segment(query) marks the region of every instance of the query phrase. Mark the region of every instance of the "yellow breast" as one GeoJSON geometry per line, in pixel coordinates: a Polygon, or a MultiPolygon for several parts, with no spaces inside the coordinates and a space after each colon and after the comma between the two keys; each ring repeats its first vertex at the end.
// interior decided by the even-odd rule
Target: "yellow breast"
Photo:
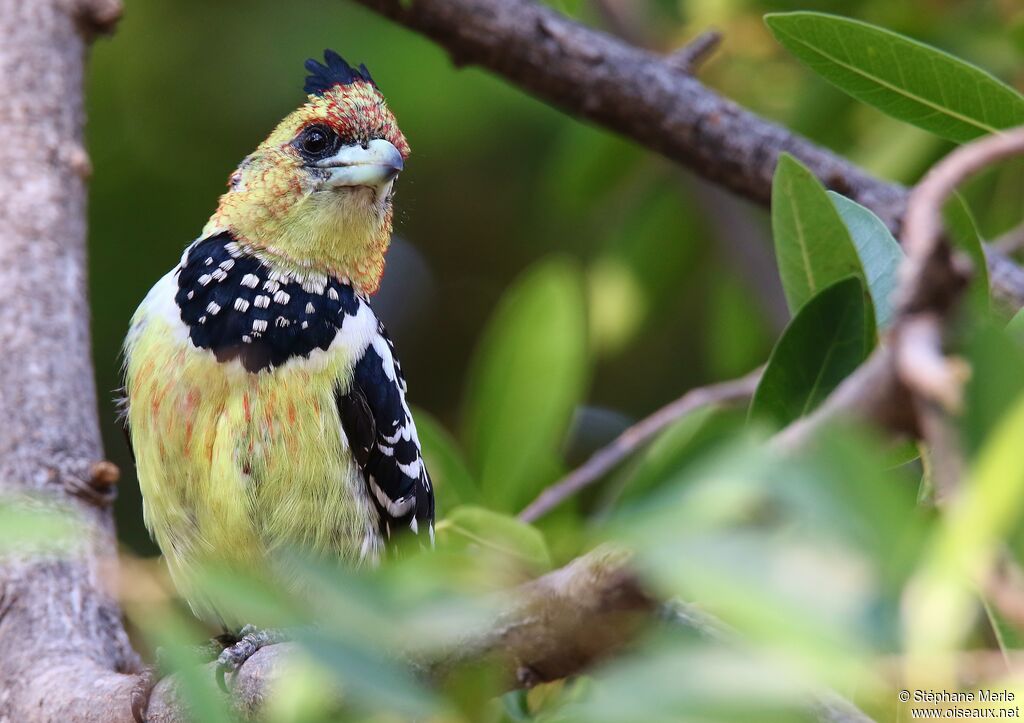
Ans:
{"type": "Polygon", "coordinates": [[[376,514],[365,493],[364,481],[351,460],[335,402],[336,391],[343,390],[356,354],[342,339],[325,352],[260,373],[246,373],[239,362],[219,363],[210,352],[194,348],[173,320],[145,303],[135,319],[126,351],[126,385],[129,404],[128,417],[148,526],[165,555],[174,581],[199,614],[210,613],[193,584],[197,567],[210,564],[241,569],[262,569],[274,551],[292,547],[343,558],[358,559],[369,537],[375,537],[376,514]]]}

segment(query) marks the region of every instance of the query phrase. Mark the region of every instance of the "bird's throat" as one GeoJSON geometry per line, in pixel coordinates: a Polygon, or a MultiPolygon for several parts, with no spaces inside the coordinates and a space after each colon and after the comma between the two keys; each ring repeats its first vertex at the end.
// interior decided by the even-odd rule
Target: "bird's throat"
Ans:
{"type": "Polygon", "coordinates": [[[203,230],[204,237],[226,230],[244,246],[274,261],[276,265],[293,272],[315,271],[352,283],[358,292],[371,296],[378,289],[385,266],[385,256],[390,243],[392,224],[392,210],[389,203],[384,210],[362,202],[346,203],[309,197],[284,210],[270,205],[239,203],[228,194],[222,200],[221,205],[203,230]]]}

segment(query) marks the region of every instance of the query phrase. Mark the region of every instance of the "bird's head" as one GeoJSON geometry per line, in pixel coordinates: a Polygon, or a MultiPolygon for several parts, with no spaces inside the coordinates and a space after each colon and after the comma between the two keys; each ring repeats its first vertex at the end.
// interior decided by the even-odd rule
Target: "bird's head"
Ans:
{"type": "Polygon", "coordinates": [[[305,88],[309,100],[285,118],[253,153],[246,157],[229,178],[228,189],[204,230],[205,235],[229,230],[240,244],[297,272],[312,270],[349,278],[360,291],[371,294],[378,288],[391,233],[394,183],[411,149],[364,64],[355,69],[330,49],[325,52],[325,64],[308,59],[305,88]]]}

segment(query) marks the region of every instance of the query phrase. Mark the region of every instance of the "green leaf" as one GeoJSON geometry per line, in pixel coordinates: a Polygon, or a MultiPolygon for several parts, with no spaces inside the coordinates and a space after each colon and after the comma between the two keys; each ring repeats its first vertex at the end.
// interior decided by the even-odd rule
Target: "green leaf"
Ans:
{"type": "Polygon", "coordinates": [[[904,581],[919,561],[925,533],[915,506],[914,470],[887,468],[886,444],[853,427],[829,426],[799,455],[779,455],[762,442],[750,440],[724,446],[616,518],[609,527],[618,527],[619,538],[637,553],[636,566],[665,595],[701,600],[701,607],[742,632],[770,640],[788,651],[809,653],[813,660],[831,657],[845,666],[851,660],[839,650],[867,646],[890,650],[900,642],[899,603],[904,581]],[[841,595],[818,594],[834,574],[841,581],[841,595]],[[805,563],[813,566],[796,575],[786,573],[805,563]]]}
{"type": "Polygon", "coordinates": [[[1024,433],[1024,396],[1018,396],[994,428],[979,451],[969,477],[959,489],[954,502],[946,505],[928,554],[917,576],[907,588],[905,616],[909,654],[917,656],[944,653],[962,645],[974,624],[977,610],[978,573],[995,561],[1005,541],[1019,524],[1024,510],[1024,446],[1020,442],[1024,433]]]}
{"type": "Polygon", "coordinates": [[[587,372],[587,349],[585,305],[581,275],[575,266],[563,260],[551,260],[532,268],[507,291],[487,328],[470,367],[463,435],[483,493],[490,507],[505,511],[517,511],[547,484],[574,409],[582,398],[587,372]]]}
{"type": "Polygon", "coordinates": [[[347,695],[367,709],[380,713],[391,712],[406,719],[429,716],[442,708],[436,694],[415,677],[409,669],[386,655],[381,648],[354,644],[342,635],[334,637],[311,626],[299,629],[295,636],[305,652],[315,661],[329,671],[335,680],[343,681],[347,695]]]}
{"type": "Polygon", "coordinates": [[[851,19],[813,12],[768,14],[764,20],[778,41],[813,70],[848,94],[894,117],[953,141],[964,142],[979,136],[1024,123],[1024,98],[1012,88],[986,72],[945,52],[890,31],[851,19]]]}
{"type": "Polygon", "coordinates": [[[664,723],[670,721],[702,721],[715,722],[753,720],[763,723],[807,723],[818,718],[807,712],[807,695],[793,675],[787,675],[786,665],[774,664],[748,651],[740,651],[737,646],[683,645],[675,637],[666,642],[667,629],[657,634],[661,640],[650,644],[638,654],[618,657],[596,671],[594,684],[588,694],[565,708],[556,719],[568,723],[621,723],[625,721],[644,721],[664,723]],[[735,695],[737,689],[744,690],[743,695],[735,695]]]}
{"type": "Polygon", "coordinates": [[[38,500],[0,496],[0,559],[8,552],[17,552],[21,554],[67,554],[73,550],[75,541],[86,534],[69,510],[50,505],[38,500]]]}
{"type": "Polygon", "coordinates": [[[719,445],[726,443],[738,429],[742,428],[744,420],[743,410],[727,409],[717,405],[709,405],[695,410],[679,419],[661,433],[638,457],[637,461],[610,490],[605,503],[640,499],[653,490],[671,481],[719,445]]]}
{"type": "Polygon", "coordinates": [[[865,306],[863,285],[858,277],[852,277],[837,282],[812,298],[789,324],[773,350],[750,407],[750,418],[766,418],[780,425],[784,425],[810,412],[851,372],[866,358],[867,350],[868,311],[865,306]]]}
{"type": "Polygon", "coordinates": [[[1000,652],[1005,656],[1012,650],[1018,650],[1024,646],[1024,640],[1021,636],[1021,632],[999,610],[992,606],[988,598],[983,598],[985,612],[1000,652]]]}
{"type": "Polygon", "coordinates": [[[491,555],[536,573],[551,569],[551,559],[545,540],[538,530],[514,517],[478,507],[463,506],[455,509],[435,526],[439,546],[443,549],[471,549],[485,555],[491,555]]]}
{"type": "Polygon", "coordinates": [[[426,463],[437,498],[437,506],[440,510],[449,509],[461,504],[471,504],[478,501],[479,492],[456,441],[436,418],[421,408],[414,408],[414,416],[426,463]]]}
{"type": "Polygon", "coordinates": [[[1004,415],[1024,390],[1024,375],[1020,374],[1024,366],[1024,351],[1008,332],[999,329],[988,323],[978,323],[972,328],[965,348],[972,372],[965,389],[965,408],[962,420],[967,451],[972,455],[980,449],[1004,415]]]}
{"type": "Polygon", "coordinates": [[[881,220],[867,208],[837,193],[829,191],[828,195],[845,223],[859,256],[873,303],[877,328],[886,328],[893,317],[894,307],[893,293],[897,287],[899,266],[904,257],[901,247],[881,220]]]}
{"type": "Polygon", "coordinates": [[[791,311],[795,313],[813,296],[839,279],[852,275],[864,276],[857,252],[846,226],[818,179],[798,161],[788,154],[781,154],[775,173],[772,190],[772,225],[777,261],[784,291],[791,311]]]}
{"type": "Polygon", "coordinates": [[[1006,331],[1012,339],[1016,341],[1019,345],[1024,345],[1024,309],[1019,309],[1007,324],[1006,331]]]}

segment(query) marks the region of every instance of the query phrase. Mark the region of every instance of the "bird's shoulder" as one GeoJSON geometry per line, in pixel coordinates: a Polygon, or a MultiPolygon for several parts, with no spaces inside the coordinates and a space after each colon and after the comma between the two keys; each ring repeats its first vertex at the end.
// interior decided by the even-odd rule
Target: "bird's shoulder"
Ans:
{"type": "Polygon", "coordinates": [[[158,316],[194,348],[211,353],[219,363],[238,363],[249,373],[272,371],[288,364],[302,364],[328,353],[340,350],[349,355],[359,355],[377,329],[377,320],[367,298],[356,291],[348,280],[312,271],[283,269],[271,260],[241,246],[227,231],[197,240],[186,249],[178,266],[154,287],[136,315],[129,338],[158,316]]]}

